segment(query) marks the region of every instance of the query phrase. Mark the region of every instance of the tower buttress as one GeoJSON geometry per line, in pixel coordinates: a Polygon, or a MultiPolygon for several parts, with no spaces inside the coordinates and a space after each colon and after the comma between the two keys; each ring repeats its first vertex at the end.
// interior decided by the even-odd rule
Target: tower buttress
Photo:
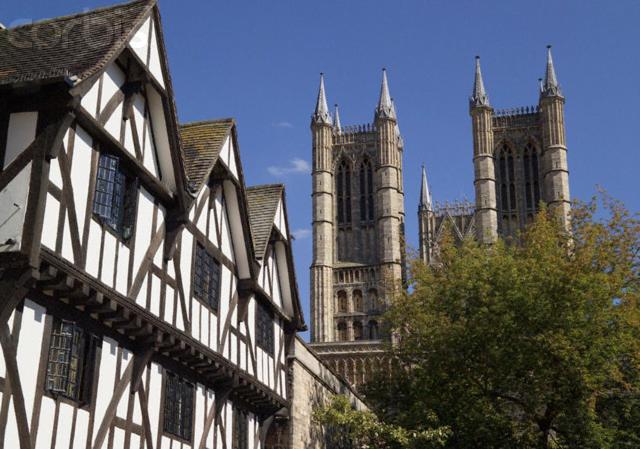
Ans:
{"type": "Polygon", "coordinates": [[[474,171],[474,182],[476,202],[476,229],[478,241],[485,243],[492,243],[496,241],[498,233],[496,194],[496,183],[492,117],[493,111],[490,105],[484,86],[480,66],[480,58],[476,56],[476,64],[474,85],[472,95],[470,99],[470,113],[472,120],[474,154],[473,153],[474,171]]]}
{"type": "Polygon", "coordinates": [[[333,188],[332,121],[328,109],[324,86],[324,77],[321,73],[319,90],[315,110],[311,120],[311,127],[313,143],[312,154],[313,160],[312,177],[313,237],[313,259],[311,267],[311,313],[312,317],[311,338],[313,342],[324,342],[333,340],[333,276],[332,272],[333,264],[334,225],[333,200],[333,188]]]}
{"type": "Polygon", "coordinates": [[[423,164],[421,181],[420,198],[418,208],[419,241],[420,249],[420,259],[426,264],[431,264],[433,261],[434,246],[435,216],[432,203],[432,199],[428,183],[426,170],[423,164]]]}
{"type": "Polygon", "coordinates": [[[551,52],[551,46],[547,46],[547,62],[545,78],[541,88],[539,103],[542,117],[543,145],[542,163],[543,175],[543,197],[551,210],[556,212],[565,227],[569,226],[570,203],[569,180],[565,127],[564,120],[564,106],[565,100],[557,80],[551,52]]]}
{"type": "Polygon", "coordinates": [[[386,71],[384,68],[379,101],[375,113],[375,124],[378,142],[378,149],[376,169],[377,189],[377,205],[376,216],[377,220],[378,252],[380,267],[380,277],[384,284],[385,295],[387,302],[395,292],[397,285],[391,285],[403,278],[403,266],[404,200],[401,169],[402,165],[402,153],[401,144],[402,140],[399,135],[395,107],[389,93],[386,71]]]}

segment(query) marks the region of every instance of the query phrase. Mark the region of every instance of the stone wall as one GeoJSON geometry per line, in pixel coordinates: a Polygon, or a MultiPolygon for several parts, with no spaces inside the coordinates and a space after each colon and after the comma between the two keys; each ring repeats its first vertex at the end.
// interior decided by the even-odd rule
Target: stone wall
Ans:
{"type": "Polygon", "coordinates": [[[323,428],[312,421],[314,410],[328,402],[333,395],[342,394],[348,396],[355,408],[359,410],[367,410],[366,406],[349,385],[324,364],[317,356],[300,338],[296,338],[292,343],[294,347],[289,356],[288,362],[289,366],[291,409],[289,420],[289,448],[294,449],[322,449],[326,448],[323,428]]]}

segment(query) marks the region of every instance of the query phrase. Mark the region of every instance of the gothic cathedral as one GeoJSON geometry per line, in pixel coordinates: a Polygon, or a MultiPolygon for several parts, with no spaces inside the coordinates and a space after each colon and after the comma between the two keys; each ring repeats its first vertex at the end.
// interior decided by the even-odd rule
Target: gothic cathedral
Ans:
{"type": "MultiPolygon", "coordinates": [[[[313,145],[313,259],[311,271],[312,348],[333,368],[356,386],[365,381],[372,366],[385,360],[380,333],[380,316],[394,293],[403,286],[405,265],[404,234],[403,143],[399,130],[395,106],[390,94],[386,73],[383,69],[382,84],[373,123],[346,127],[341,126],[337,105],[333,115],[329,112],[322,75],[315,109],[311,122],[313,145]]],[[[446,226],[458,241],[470,236],[488,244],[500,237],[511,237],[533,219],[542,200],[567,224],[570,204],[564,121],[564,99],[557,80],[549,46],[545,78],[540,80],[538,106],[497,111],[492,108],[483,83],[479,58],[476,58],[475,79],[469,105],[472,123],[475,203],[463,202],[435,204],[432,199],[426,171],[423,167],[418,213],[420,256],[426,264],[437,259],[438,243],[446,226]]]]}

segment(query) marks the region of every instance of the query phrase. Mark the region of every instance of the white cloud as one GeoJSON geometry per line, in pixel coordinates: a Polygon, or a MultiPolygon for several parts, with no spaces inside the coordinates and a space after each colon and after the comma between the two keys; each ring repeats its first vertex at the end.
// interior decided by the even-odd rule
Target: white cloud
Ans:
{"type": "Polygon", "coordinates": [[[275,123],[274,122],[273,126],[279,128],[292,128],[294,127],[293,124],[287,121],[283,121],[275,123]]]}
{"type": "Polygon", "coordinates": [[[307,238],[311,236],[311,229],[307,228],[300,228],[302,229],[297,229],[292,232],[294,239],[298,240],[307,238]]]}
{"type": "Polygon", "coordinates": [[[294,158],[289,162],[289,166],[284,167],[280,166],[271,166],[267,167],[268,173],[274,176],[281,176],[291,174],[309,174],[311,170],[310,164],[305,160],[298,158],[294,158]]]}

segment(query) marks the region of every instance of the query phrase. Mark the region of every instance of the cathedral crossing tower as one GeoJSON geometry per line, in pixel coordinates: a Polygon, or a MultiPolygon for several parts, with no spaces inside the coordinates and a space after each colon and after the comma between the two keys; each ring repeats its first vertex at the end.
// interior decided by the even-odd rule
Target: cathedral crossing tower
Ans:
{"type": "Polygon", "coordinates": [[[354,385],[362,384],[371,368],[383,356],[380,332],[380,316],[394,293],[402,284],[404,258],[404,197],[402,168],[403,142],[399,131],[395,106],[390,94],[386,71],[383,69],[380,93],[372,123],[354,126],[341,126],[337,105],[333,118],[328,109],[324,81],[322,74],[315,110],[311,120],[313,163],[312,177],[313,227],[313,260],[311,268],[311,284],[312,346],[323,358],[354,385]]]}

